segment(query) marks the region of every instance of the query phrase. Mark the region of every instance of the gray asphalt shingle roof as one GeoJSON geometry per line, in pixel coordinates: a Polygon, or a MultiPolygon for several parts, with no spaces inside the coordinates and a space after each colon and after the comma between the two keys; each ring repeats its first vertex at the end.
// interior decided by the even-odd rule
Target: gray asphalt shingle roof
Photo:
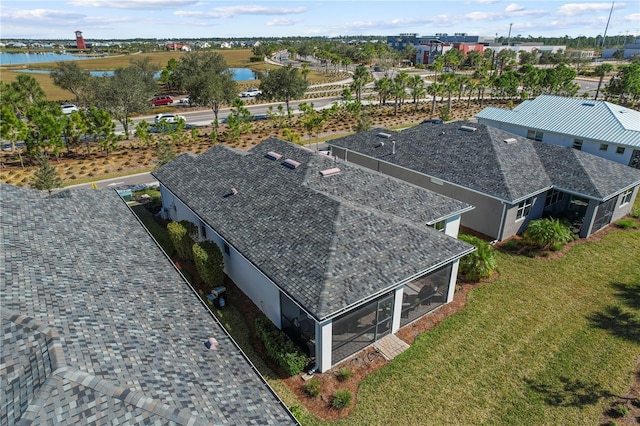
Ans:
{"type": "Polygon", "coordinates": [[[1,251],[0,256],[1,354],[2,416],[11,423],[18,420],[40,424],[85,424],[93,421],[106,424],[296,424],[291,415],[220,325],[207,310],[115,191],[109,190],[71,190],[45,197],[40,192],[1,184],[2,204],[0,211],[1,251]],[[207,351],[203,342],[214,336],[220,344],[216,351],[207,351]]]}
{"type": "Polygon", "coordinates": [[[330,141],[330,145],[343,148],[375,158],[503,200],[513,203],[541,192],[553,186],[600,200],[607,199],[625,189],[640,183],[640,171],[581,151],[536,142],[486,125],[455,122],[442,124],[426,123],[398,132],[381,129],[370,130],[330,141]],[[393,135],[386,140],[378,136],[380,132],[393,135]],[[395,141],[395,154],[392,154],[392,140],[395,141]],[[465,132],[464,127],[476,130],[465,132]],[[384,146],[380,146],[381,141],[385,142],[384,146]]]}
{"type": "Polygon", "coordinates": [[[487,107],[475,116],[478,118],[507,123],[531,129],[571,135],[579,138],[607,142],[636,148],[640,147],[640,112],[607,101],[547,95],[540,95],[534,99],[525,101],[512,110],[492,107],[487,107]]]}
{"type": "Polygon", "coordinates": [[[183,155],[153,173],[156,178],[277,285],[318,319],[327,318],[365,299],[392,288],[397,283],[462,255],[471,249],[469,245],[427,227],[427,223],[465,211],[471,207],[466,204],[348,163],[338,162],[326,156],[275,138],[269,138],[245,153],[217,146],[199,156],[183,155]],[[284,159],[293,159],[301,164],[292,170],[282,165],[284,159]],[[325,178],[319,172],[336,167],[341,172],[325,178]],[[269,151],[283,155],[278,161],[267,158],[269,151]],[[232,189],[238,190],[236,195],[225,197],[232,189]]]}

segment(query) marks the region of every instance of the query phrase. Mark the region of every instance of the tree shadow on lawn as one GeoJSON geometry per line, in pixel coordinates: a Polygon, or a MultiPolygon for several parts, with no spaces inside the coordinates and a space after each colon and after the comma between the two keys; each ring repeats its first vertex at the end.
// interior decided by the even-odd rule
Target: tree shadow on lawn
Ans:
{"type": "Polygon", "coordinates": [[[604,389],[597,383],[570,379],[566,377],[560,377],[557,384],[537,382],[530,379],[525,380],[530,390],[535,393],[540,395],[545,403],[552,406],[561,407],[583,407],[596,404],[600,399],[616,396],[604,389]]]}
{"type": "Polygon", "coordinates": [[[624,309],[615,305],[606,306],[602,311],[593,313],[587,317],[593,327],[599,328],[607,331],[613,335],[635,342],[640,341],[640,284],[630,284],[616,283],[609,284],[617,291],[616,296],[622,303],[631,309],[624,309]]]}

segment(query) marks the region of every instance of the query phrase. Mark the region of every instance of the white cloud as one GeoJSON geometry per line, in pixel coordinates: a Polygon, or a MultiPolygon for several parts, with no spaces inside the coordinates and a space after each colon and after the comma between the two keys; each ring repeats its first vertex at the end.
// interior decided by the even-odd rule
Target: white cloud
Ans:
{"type": "Polygon", "coordinates": [[[257,5],[243,5],[245,6],[240,6],[218,7],[213,9],[229,17],[239,15],[276,15],[299,14],[308,11],[308,8],[304,7],[273,7],[257,5]]]}
{"type": "Polygon", "coordinates": [[[301,20],[289,19],[280,18],[276,18],[266,23],[268,24],[265,25],[270,26],[291,26],[301,22],[301,20]]]}
{"type": "Polygon", "coordinates": [[[80,7],[110,8],[121,9],[141,9],[145,10],[164,9],[172,9],[195,5],[201,2],[197,0],[114,0],[71,0],[69,4],[80,7]]]}
{"type": "Polygon", "coordinates": [[[505,8],[505,12],[508,13],[521,12],[526,10],[527,9],[523,6],[513,3],[511,4],[510,4],[505,8]]]}
{"type": "MultiPolygon", "coordinates": [[[[581,14],[588,13],[595,11],[610,10],[612,5],[608,3],[570,3],[562,6],[558,9],[557,14],[563,16],[573,16],[581,14]]],[[[625,5],[623,4],[618,4],[619,7],[625,5]]]]}

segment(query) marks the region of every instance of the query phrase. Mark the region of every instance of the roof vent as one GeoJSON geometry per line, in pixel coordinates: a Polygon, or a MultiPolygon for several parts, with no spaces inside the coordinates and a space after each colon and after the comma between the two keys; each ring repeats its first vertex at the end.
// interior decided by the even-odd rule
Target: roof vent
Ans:
{"type": "Polygon", "coordinates": [[[587,106],[592,107],[596,105],[593,103],[588,102],[584,102],[583,104],[582,102],[582,106],[587,106]]]}
{"type": "Polygon", "coordinates": [[[340,168],[336,167],[328,169],[327,169],[320,171],[321,176],[326,177],[338,174],[341,172],[340,168]]]}
{"type": "Polygon", "coordinates": [[[375,148],[385,147],[384,146],[384,142],[381,141],[378,145],[375,146],[375,148]]]}
{"type": "Polygon", "coordinates": [[[267,158],[271,160],[279,160],[282,156],[282,155],[278,153],[273,151],[269,151],[265,156],[267,158]]]}
{"type": "Polygon", "coordinates": [[[515,138],[508,138],[503,141],[507,144],[513,144],[517,142],[517,139],[515,138]]]}
{"type": "Polygon", "coordinates": [[[377,134],[377,136],[382,138],[389,139],[391,136],[392,135],[387,133],[381,132],[377,134]]]}
{"type": "Polygon", "coordinates": [[[286,167],[290,168],[291,169],[295,169],[299,167],[301,163],[291,159],[286,159],[282,164],[286,167]]]}
{"type": "Polygon", "coordinates": [[[475,127],[467,126],[462,126],[458,129],[460,130],[468,132],[475,132],[477,129],[475,127]]]}

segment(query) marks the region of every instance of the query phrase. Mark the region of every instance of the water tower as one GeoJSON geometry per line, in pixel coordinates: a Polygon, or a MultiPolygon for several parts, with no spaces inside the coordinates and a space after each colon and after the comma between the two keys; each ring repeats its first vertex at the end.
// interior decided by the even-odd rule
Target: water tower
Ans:
{"type": "Polygon", "coordinates": [[[76,32],[75,30],[76,40],[76,48],[79,49],[86,49],[86,45],[82,35],[82,32],[78,30],[76,32]]]}

